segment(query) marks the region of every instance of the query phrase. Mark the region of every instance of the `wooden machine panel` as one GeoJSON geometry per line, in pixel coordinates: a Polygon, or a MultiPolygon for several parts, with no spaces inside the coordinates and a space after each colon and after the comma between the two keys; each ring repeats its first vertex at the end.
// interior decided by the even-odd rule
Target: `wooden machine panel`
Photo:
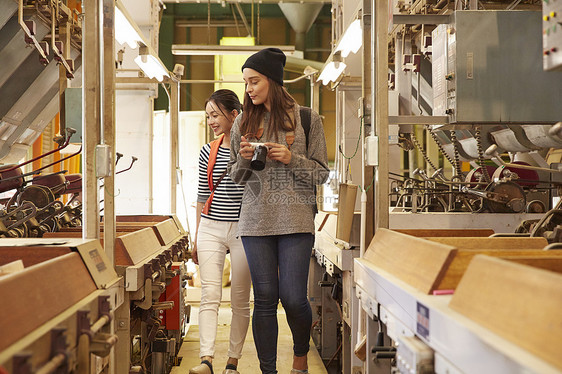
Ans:
{"type": "Polygon", "coordinates": [[[32,246],[24,247],[0,246],[0,266],[18,260],[22,260],[25,268],[45,261],[71,252],[70,247],[44,246],[32,246]]]}
{"type": "Polygon", "coordinates": [[[69,253],[32,266],[22,271],[6,276],[0,277],[0,299],[2,303],[0,310],[0,330],[2,334],[0,341],[0,351],[1,351],[88,295],[97,290],[96,286],[81,258],[78,253],[69,253]]]}
{"type": "Polygon", "coordinates": [[[115,253],[115,264],[121,266],[129,266],[137,264],[155,252],[162,248],[154,230],[150,227],[148,227],[116,238],[115,253]]]}
{"type": "MultiPolygon", "coordinates": [[[[547,258],[558,257],[562,260],[562,251],[545,251],[537,249],[461,249],[459,248],[452,261],[448,267],[442,280],[437,288],[441,290],[449,290],[456,289],[458,284],[459,283],[473,258],[478,255],[486,255],[492,257],[498,257],[502,258],[507,257],[515,259],[519,257],[531,257],[537,259],[543,257],[547,258]],[[559,252],[557,254],[553,252],[559,252]]],[[[526,263],[531,264],[530,259],[526,263]]]]}
{"type": "Polygon", "coordinates": [[[465,236],[461,237],[439,237],[425,237],[425,239],[453,246],[458,248],[469,249],[480,249],[484,248],[489,249],[542,249],[548,245],[548,241],[542,237],[469,237],[465,236]]]}
{"type": "Polygon", "coordinates": [[[462,314],[501,336],[520,346],[562,370],[562,358],[560,344],[562,340],[562,275],[555,273],[487,256],[479,255],[473,259],[458,286],[449,304],[450,308],[462,314]]]}
{"type": "Polygon", "coordinates": [[[420,237],[468,237],[466,236],[475,237],[487,237],[494,234],[494,230],[490,229],[394,229],[392,230],[409,235],[420,237]]]}
{"type": "Polygon", "coordinates": [[[385,229],[378,229],[365,254],[364,258],[419,290],[428,294],[435,290],[443,277],[456,252],[454,247],[430,241],[385,229]]]}
{"type": "Polygon", "coordinates": [[[176,240],[181,235],[175,223],[172,219],[168,219],[168,220],[160,222],[154,225],[153,228],[157,237],[159,241],[162,246],[166,246],[170,244],[176,240]]]}

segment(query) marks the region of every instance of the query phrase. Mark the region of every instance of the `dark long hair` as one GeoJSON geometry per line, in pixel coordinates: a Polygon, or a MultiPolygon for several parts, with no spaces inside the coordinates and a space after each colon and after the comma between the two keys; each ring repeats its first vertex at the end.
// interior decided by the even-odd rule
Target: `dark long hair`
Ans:
{"type": "Polygon", "coordinates": [[[211,94],[211,96],[205,101],[205,106],[210,102],[214,102],[217,106],[221,113],[228,119],[227,113],[231,113],[233,110],[237,110],[239,114],[240,113],[242,106],[237,95],[232,91],[228,89],[219,89],[211,94]]]}
{"type": "MultiPolygon", "coordinates": [[[[267,129],[267,136],[270,137],[274,136],[277,141],[280,130],[289,131],[294,131],[296,124],[293,118],[289,117],[289,112],[295,107],[296,101],[287,91],[285,87],[267,77],[269,81],[268,101],[270,99],[271,111],[270,120],[267,129]]],[[[263,118],[266,112],[265,104],[254,105],[247,92],[244,95],[243,113],[240,126],[241,134],[244,135],[249,133],[256,134],[263,118]]]]}

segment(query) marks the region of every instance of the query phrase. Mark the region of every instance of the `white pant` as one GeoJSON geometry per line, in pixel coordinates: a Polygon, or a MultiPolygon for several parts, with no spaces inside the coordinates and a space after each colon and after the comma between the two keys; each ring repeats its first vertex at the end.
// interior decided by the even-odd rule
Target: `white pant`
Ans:
{"type": "Polygon", "coordinates": [[[236,237],[238,222],[228,222],[212,220],[201,216],[197,238],[197,253],[199,264],[199,270],[201,282],[201,300],[199,312],[200,356],[214,356],[218,317],[218,312],[222,296],[222,278],[226,252],[230,248],[231,264],[231,301],[232,315],[228,356],[240,359],[249,324],[250,316],[249,302],[251,279],[242,241],[236,237]]]}

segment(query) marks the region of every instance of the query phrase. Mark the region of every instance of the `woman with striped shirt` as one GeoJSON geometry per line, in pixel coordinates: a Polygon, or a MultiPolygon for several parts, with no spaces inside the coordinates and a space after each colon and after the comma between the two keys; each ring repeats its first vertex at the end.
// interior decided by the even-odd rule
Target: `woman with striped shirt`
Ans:
{"type": "Polygon", "coordinates": [[[230,155],[230,130],[241,109],[241,105],[235,93],[225,88],[213,93],[206,102],[206,118],[217,139],[201,148],[199,159],[199,176],[197,210],[197,225],[195,243],[192,253],[193,261],[199,265],[199,273],[201,281],[201,301],[199,311],[200,352],[201,364],[191,369],[189,374],[213,374],[212,363],[215,351],[215,341],[217,332],[218,312],[222,296],[222,277],[226,253],[230,250],[231,262],[231,300],[232,314],[228,360],[223,374],[238,374],[237,367],[248,328],[250,316],[249,302],[251,278],[242,243],[237,235],[240,206],[244,188],[234,183],[231,179],[226,170],[230,155]]]}

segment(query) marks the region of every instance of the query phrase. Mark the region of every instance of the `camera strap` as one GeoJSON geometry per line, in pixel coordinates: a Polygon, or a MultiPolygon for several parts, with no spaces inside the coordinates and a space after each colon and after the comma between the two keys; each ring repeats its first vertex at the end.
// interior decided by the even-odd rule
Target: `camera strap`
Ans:
{"type": "Polygon", "coordinates": [[[301,106],[300,109],[301,125],[303,128],[305,134],[306,144],[306,148],[308,152],[309,136],[311,124],[311,108],[301,106]]]}
{"type": "Polygon", "coordinates": [[[219,149],[225,135],[223,133],[219,138],[215,140],[210,143],[210,150],[209,159],[207,167],[207,173],[208,185],[211,193],[204,206],[202,212],[204,214],[209,214],[210,207],[214,196],[214,191],[225,176],[227,172],[227,169],[225,169],[219,178],[216,183],[213,183],[213,172],[217,157],[219,149]]]}
{"type": "MultiPolygon", "coordinates": [[[[302,126],[305,134],[306,144],[306,149],[308,153],[309,137],[310,130],[311,124],[311,108],[307,107],[300,107],[301,126],[302,126]]],[[[314,214],[319,213],[316,201],[313,205],[314,214]]],[[[317,187],[313,185],[313,194],[315,201],[317,194],[317,187]]]]}

